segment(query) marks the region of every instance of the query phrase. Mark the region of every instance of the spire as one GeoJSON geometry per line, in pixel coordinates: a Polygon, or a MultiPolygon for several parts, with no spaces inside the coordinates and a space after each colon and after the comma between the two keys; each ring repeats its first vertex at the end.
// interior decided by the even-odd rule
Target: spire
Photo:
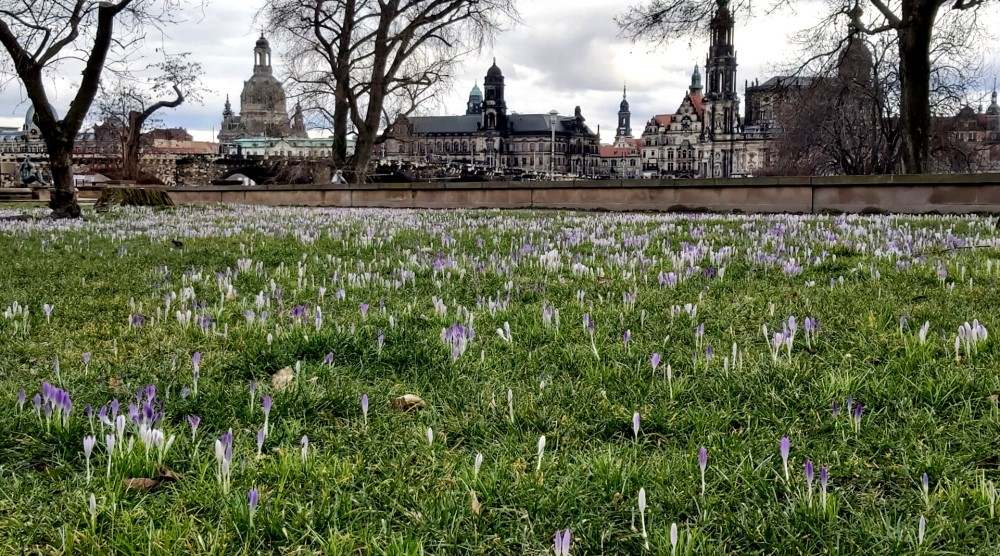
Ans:
{"type": "Polygon", "coordinates": [[[701,94],[702,86],[702,81],[699,66],[695,64],[691,79],[690,94],[694,95],[701,94]]]}
{"type": "Polygon", "coordinates": [[[991,96],[991,106],[987,109],[986,114],[990,116],[1000,116],[1000,104],[998,104],[997,84],[997,80],[995,76],[994,81],[993,90],[991,96]]]}
{"type": "Polygon", "coordinates": [[[623,99],[624,101],[627,97],[627,82],[625,83],[623,83],[623,99]]]}

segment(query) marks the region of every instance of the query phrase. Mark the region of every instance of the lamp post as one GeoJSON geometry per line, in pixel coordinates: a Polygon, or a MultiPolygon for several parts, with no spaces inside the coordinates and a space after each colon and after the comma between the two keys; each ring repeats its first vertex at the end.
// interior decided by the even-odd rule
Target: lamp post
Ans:
{"type": "Polygon", "coordinates": [[[555,109],[549,112],[549,121],[551,129],[551,144],[550,167],[550,181],[554,181],[554,167],[555,145],[555,132],[558,113],[555,109]]]}

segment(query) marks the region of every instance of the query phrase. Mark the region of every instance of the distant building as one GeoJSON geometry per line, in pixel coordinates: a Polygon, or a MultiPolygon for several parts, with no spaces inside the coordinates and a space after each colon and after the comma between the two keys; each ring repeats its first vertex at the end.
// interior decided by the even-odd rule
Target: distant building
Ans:
{"type": "Polygon", "coordinates": [[[495,61],[486,74],[482,91],[476,84],[470,93],[464,116],[414,116],[401,118],[393,124],[391,138],[387,140],[382,151],[384,160],[420,163],[438,163],[455,162],[502,170],[515,169],[538,174],[548,173],[551,169],[557,173],[582,175],[592,173],[599,165],[599,137],[587,126],[580,107],[576,107],[572,116],[555,115],[555,140],[553,144],[549,114],[520,114],[508,111],[505,99],[505,78],[495,61]]]}
{"type": "Polygon", "coordinates": [[[193,141],[193,136],[183,128],[165,128],[163,129],[155,129],[150,131],[144,135],[151,140],[182,141],[193,141]]]}
{"type": "MultiPolygon", "coordinates": [[[[260,157],[321,158],[330,159],[333,154],[333,138],[296,138],[248,137],[233,140],[231,144],[225,146],[226,154],[250,157],[260,157]]],[[[352,138],[348,138],[347,150],[349,155],[353,154],[356,141],[352,138]]]]}
{"type": "Polygon", "coordinates": [[[630,105],[627,99],[627,88],[623,88],[623,97],[619,106],[618,121],[614,142],[610,145],[601,145],[599,149],[599,167],[592,174],[598,177],[608,177],[618,179],[634,179],[642,176],[642,167],[641,148],[642,140],[634,138],[632,134],[630,105]]]}
{"type": "Polygon", "coordinates": [[[704,99],[702,95],[701,75],[696,65],[693,72],[689,89],[675,113],[654,115],[646,124],[641,137],[642,161],[642,169],[646,172],[652,172],[662,177],[696,177],[702,175],[702,139],[703,135],[704,99]]]}
{"type": "Polygon", "coordinates": [[[240,112],[237,116],[233,111],[228,96],[225,103],[222,122],[218,138],[222,145],[232,144],[236,139],[251,137],[280,137],[307,138],[301,107],[297,105],[292,119],[287,115],[286,97],[282,84],[274,77],[271,62],[271,50],[268,42],[263,35],[255,42],[253,75],[245,82],[240,97],[240,112]]]}

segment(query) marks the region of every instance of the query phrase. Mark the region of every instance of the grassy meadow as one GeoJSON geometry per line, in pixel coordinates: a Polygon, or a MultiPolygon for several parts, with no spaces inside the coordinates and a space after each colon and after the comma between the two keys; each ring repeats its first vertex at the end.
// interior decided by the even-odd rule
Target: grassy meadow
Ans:
{"type": "Polygon", "coordinates": [[[215,208],[118,209],[77,222],[0,222],[0,554],[1000,554],[997,484],[1000,480],[999,241],[994,219],[979,217],[797,216],[215,208]]]}

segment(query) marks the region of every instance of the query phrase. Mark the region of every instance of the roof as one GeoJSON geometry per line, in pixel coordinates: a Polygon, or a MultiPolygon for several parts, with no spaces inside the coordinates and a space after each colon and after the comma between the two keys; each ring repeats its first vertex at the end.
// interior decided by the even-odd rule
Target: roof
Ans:
{"type": "Polygon", "coordinates": [[[620,147],[616,147],[612,145],[600,145],[599,152],[600,156],[606,158],[617,158],[633,156],[639,156],[639,152],[636,148],[620,147]]]}
{"type": "Polygon", "coordinates": [[[473,133],[478,130],[478,125],[481,120],[481,115],[472,115],[448,116],[434,116],[410,117],[409,122],[413,127],[413,132],[418,135],[429,134],[454,134],[473,133]]]}
{"type": "Polygon", "coordinates": [[[697,115],[702,115],[703,111],[703,97],[700,93],[695,95],[688,95],[691,100],[694,109],[697,115]]]}
{"type": "Polygon", "coordinates": [[[669,126],[672,120],[672,115],[662,114],[664,115],[655,115],[653,118],[658,126],[665,127],[669,126]]]}
{"type": "MultiPolygon", "coordinates": [[[[420,135],[436,134],[440,135],[473,134],[480,131],[481,114],[471,115],[410,117],[409,121],[413,127],[413,133],[420,135]]],[[[506,119],[511,127],[510,131],[515,135],[534,135],[551,133],[548,114],[509,114],[506,119]]],[[[572,133],[575,118],[571,116],[558,116],[557,133],[572,133]]]]}
{"type": "Polygon", "coordinates": [[[777,76],[769,79],[763,83],[748,87],[748,90],[774,90],[786,88],[804,88],[812,85],[817,78],[809,76],[777,76]]]}
{"type": "Polygon", "coordinates": [[[496,65],[496,62],[494,58],[493,65],[487,70],[487,78],[502,78],[503,76],[501,69],[496,65]]]}

